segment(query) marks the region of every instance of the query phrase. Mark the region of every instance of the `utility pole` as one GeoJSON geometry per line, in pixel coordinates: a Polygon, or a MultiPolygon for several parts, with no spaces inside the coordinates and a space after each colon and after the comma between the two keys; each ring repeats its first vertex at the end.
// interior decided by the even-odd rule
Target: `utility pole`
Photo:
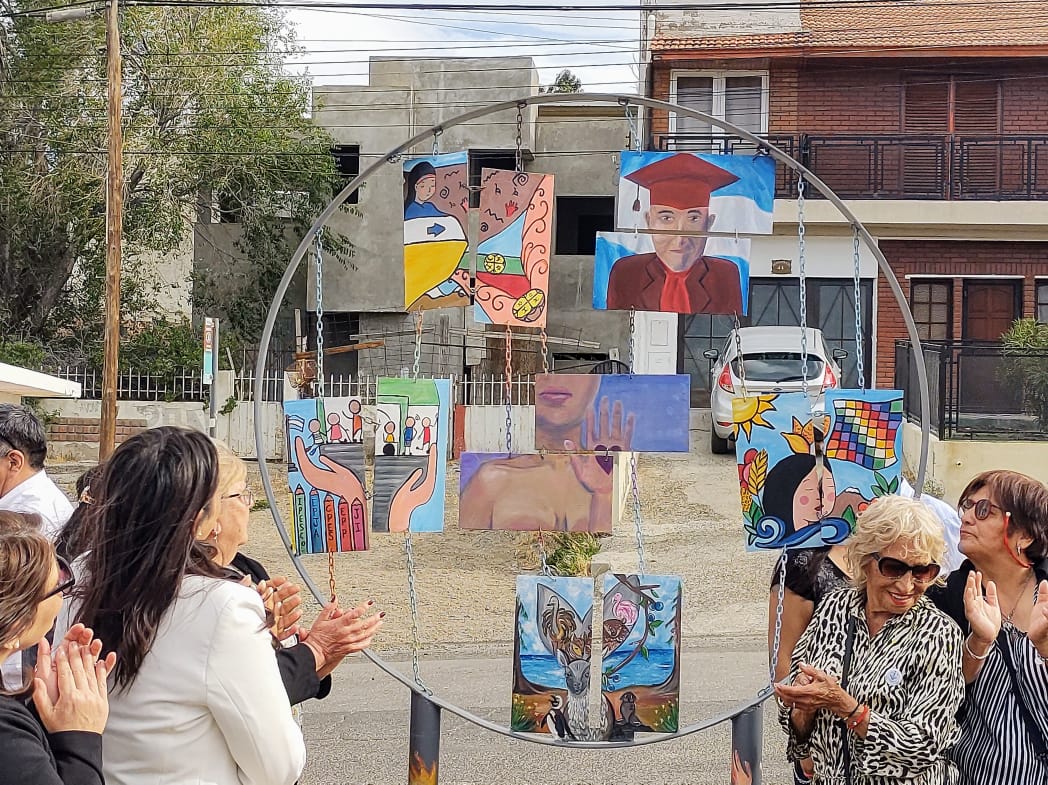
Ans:
{"type": "Polygon", "coordinates": [[[109,0],[107,11],[106,34],[107,76],[107,118],[108,142],[106,196],[106,256],[104,354],[99,444],[99,461],[105,460],[115,449],[117,410],[117,387],[120,335],[120,286],[122,255],[123,177],[122,102],[122,65],[120,43],[118,0],[109,0]]]}

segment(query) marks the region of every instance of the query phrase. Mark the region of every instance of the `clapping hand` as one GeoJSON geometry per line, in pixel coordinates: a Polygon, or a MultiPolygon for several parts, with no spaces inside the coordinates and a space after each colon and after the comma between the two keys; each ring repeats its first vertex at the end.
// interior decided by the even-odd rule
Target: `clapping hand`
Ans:
{"type": "Polygon", "coordinates": [[[786,705],[798,712],[811,715],[822,708],[839,715],[845,715],[855,706],[856,701],[841,688],[837,679],[823,671],[801,662],[793,685],[775,684],[774,688],[777,695],[786,705]]]}
{"type": "Polygon", "coordinates": [[[374,602],[370,601],[344,612],[336,602],[327,603],[309,630],[300,632],[300,641],[311,648],[316,659],[318,676],[322,678],[330,674],[347,655],[362,651],[369,647],[374,636],[382,625],[385,613],[365,616],[374,602]]]}
{"type": "Polygon", "coordinates": [[[1032,611],[1028,631],[1029,638],[1043,658],[1048,650],[1048,581],[1041,581],[1039,585],[1037,601],[1032,611]]]}
{"type": "Polygon", "coordinates": [[[300,587],[283,576],[276,576],[258,583],[256,588],[261,596],[264,604],[273,621],[270,631],[277,641],[281,642],[299,632],[297,622],[302,618],[300,587]]]}
{"type": "Polygon", "coordinates": [[[985,598],[983,594],[983,582],[981,572],[974,570],[968,576],[964,594],[965,613],[972,632],[976,639],[984,644],[989,645],[998,637],[1002,623],[1002,616],[995,583],[991,580],[986,583],[985,598]]]}
{"type": "Polygon", "coordinates": [[[33,700],[42,723],[48,732],[79,731],[102,733],[108,718],[108,676],[117,662],[115,653],[111,653],[103,660],[97,659],[103,644],[93,638],[90,630],[79,625],[81,630],[71,630],[55,650],[52,658],[52,649],[44,638],[39,645],[33,692],[33,700]],[[81,643],[86,637],[88,644],[81,643]]]}

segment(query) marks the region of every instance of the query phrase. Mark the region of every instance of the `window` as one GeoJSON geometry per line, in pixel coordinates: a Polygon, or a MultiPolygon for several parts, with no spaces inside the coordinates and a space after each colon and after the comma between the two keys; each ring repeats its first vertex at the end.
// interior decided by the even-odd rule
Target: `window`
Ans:
{"type": "Polygon", "coordinates": [[[555,254],[568,254],[594,255],[596,233],[602,231],[613,231],[614,224],[615,199],[611,196],[557,196],[556,201],[556,221],[555,254]]]}
{"type": "MultiPolygon", "coordinates": [[[[360,167],[360,145],[333,145],[330,150],[334,159],[336,170],[340,177],[348,181],[353,179],[359,175],[360,167]]],[[[346,199],[345,204],[358,204],[359,188],[346,199]]],[[[338,186],[340,191],[342,186],[338,186]]]]}
{"type": "Polygon", "coordinates": [[[1048,281],[1038,281],[1036,285],[1036,318],[1038,322],[1044,323],[1048,323],[1048,281]]]}
{"type": "Polygon", "coordinates": [[[511,171],[516,170],[516,154],[512,151],[471,151],[469,153],[469,171],[470,207],[476,208],[480,206],[481,169],[495,169],[511,171]]]}
{"type": "Polygon", "coordinates": [[[951,339],[952,327],[952,281],[922,281],[912,280],[910,287],[910,308],[915,321],[919,338],[923,341],[947,341],[951,339]]]}
{"type": "MultiPolygon", "coordinates": [[[[767,133],[768,121],[768,77],[766,72],[723,72],[681,71],[671,74],[671,101],[685,107],[713,115],[752,133],[759,134],[767,133]]],[[[722,130],[700,120],[671,114],[670,132],[701,135],[725,135],[722,130]]]]}

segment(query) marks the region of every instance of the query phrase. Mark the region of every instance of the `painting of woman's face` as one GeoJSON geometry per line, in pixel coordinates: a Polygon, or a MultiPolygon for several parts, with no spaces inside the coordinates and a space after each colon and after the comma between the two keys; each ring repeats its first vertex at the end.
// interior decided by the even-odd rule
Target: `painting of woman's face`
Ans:
{"type": "Polygon", "coordinates": [[[536,408],[537,426],[540,430],[544,427],[560,428],[580,423],[585,417],[587,409],[593,405],[601,379],[600,375],[578,374],[565,374],[563,375],[540,375],[536,377],[536,408]]]}
{"type": "Polygon", "coordinates": [[[415,185],[415,200],[420,203],[428,201],[432,198],[436,190],[436,175],[424,175],[415,185]]]}
{"type": "Polygon", "coordinates": [[[813,468],[811,472],[803,478],[794,494],[793,507],[793,520],[795,529],[799,530],[804,527],[817,522],[821,519],[823,511],[823,502],[820,492],[820,483],[817,468],[813,468]]]}

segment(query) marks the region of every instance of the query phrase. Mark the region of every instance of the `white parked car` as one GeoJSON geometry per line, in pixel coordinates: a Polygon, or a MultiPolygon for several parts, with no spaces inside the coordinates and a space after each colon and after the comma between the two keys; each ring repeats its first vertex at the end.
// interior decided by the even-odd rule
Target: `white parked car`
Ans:
{"type": "MultiPolygon", "coordinates": [[[[732,441],[734,437],[732,403],[734,398],[743,396],[742,378],[744,374],[746,392],[750,394],[803,392],[802,328],[787,326],[742,327],[729,333],[723,350],[709,349],[702,354],[711,362],[711,451],[716,454],[729,453],[733,448],[732,441]]],[[[837,387],[841,376],[840,362],[849,355],[844,349],[829,350],[820,329],[807,328],[807,364],[808,392],[814,412],[824,411],[823,395],[826,389],[837,387]]]]}

